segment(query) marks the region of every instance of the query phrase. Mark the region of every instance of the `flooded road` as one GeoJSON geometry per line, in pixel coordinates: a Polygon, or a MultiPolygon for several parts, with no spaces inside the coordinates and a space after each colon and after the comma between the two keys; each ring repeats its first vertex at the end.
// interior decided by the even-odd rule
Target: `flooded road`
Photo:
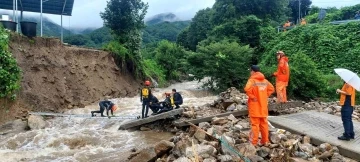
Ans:
{"type": "MultiPolygon", "coordinates": [[[[94,162],[107,161],[124,161],[132,148],[140,149],[152,145],[164,139],[170,139],[173,135],[167,132],[145,131],[128,131],[118,130],[119,126],[125,120],[110,120],[106,118],[94,119],[57,117],[55,118],[46,120],[47,126],[45,129],[26,131],[20,133],[12,134],[0,135],[0,152],[1,162],[6,162],[25,161],[32,162],[43,161],[41,162],[50,161],[62,162],[65,161],[94,162]]],[[[161,101],[165,99],[164,92],[171,92],[171,88],[175,88],[182,94],[184,101],[184,106],[200,106],[214,101],[217,97],[205,91],[198,89],[199,83],[195,81],[174,84],[167,88],[155,89],[154,95],[161,101]]],[[[139,96],[131,98],[122,98],[110,99],[119,107],[114,115],[124,115],[141,116],[141,104],[139,96]]],[[[98,104],[95,103],[84,108],[75,109],[64,112],[67,114],[90,114],[91,111],[99,109],[98,104]]],[[[148,114],[152,114],[151,109],[148,114]]]]}

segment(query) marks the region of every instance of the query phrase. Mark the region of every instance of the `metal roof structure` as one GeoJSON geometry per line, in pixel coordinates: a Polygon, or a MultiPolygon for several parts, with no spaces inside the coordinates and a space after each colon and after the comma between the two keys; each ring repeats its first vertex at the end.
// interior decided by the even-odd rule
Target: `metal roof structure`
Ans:
{"type": "MultiPolygon", "coordinates": [[[[74,0],[43,0],[42,3],[42,13],[70,16],[72,15],[73,6],[74,4],[74,0]]],[[[17,0],[17,8],[21,11],[35,12],[40,13],[41,11],[41,0],[17,0]]],[[[0,9],[13,10],[15,5],[14,2],[16,0],[0,0],[0,9]]]]}
{"type": "Polygon", "coordinates": [[[71,16],[75,0],[0,0],[0,9],[11,10],[13,10],[13,17],[14,19],[17,23],[17,30],[18,32],[19,24],[20,20],[18,20],[17,15],[17,11],[20,10],[21,12],[21,20],[23,11],[40,13],[41,25],[41,37],[43,32],[42,26],[43,28],[42,19],[42,14],[45,13],[50,14],[61,15],[61,42],[63,42],[63,36],[62,17],[63,15],[67,16],[71,16]]]}

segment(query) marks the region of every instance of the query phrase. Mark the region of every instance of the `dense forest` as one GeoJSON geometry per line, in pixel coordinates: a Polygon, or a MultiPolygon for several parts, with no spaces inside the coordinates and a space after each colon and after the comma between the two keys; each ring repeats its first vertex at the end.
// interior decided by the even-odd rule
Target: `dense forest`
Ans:
{"type": "Polygon", "coordinates": [[[327,15],[323,21],[319,20],[320,7],[311,6],[311,1],[302,1],[300,14],[308,21],[308,25],[300,26],[297,22],[299,12],[296,0],[284,0],[272,1],[260,0],[256,1],[248,0],[217,0],[213,7],[198,11],[192,20],[189,27],[185,28],[178,36],[176,43],[168,41],[162,41],[154,46],[143,48],[144,63],[152,77],[164,81],[181,79],[184,74],[193,74],[195,79],[201,79],[206,76],[212,78],[209,82],[203,85],[216,91],[220,91],[232,86],[242,89],[249,75],[248,67],[252,64],[259,64],[262,70],[273,83],[275,79],[270,77],[277,65],[275,57],[276,51],[283,50],[290,58],[291,76],[288,95],[295,98],[308,99],[320,98],[325,99],[336,99],[335,89],[341,88],[342,80],[334,74],[333,69],[343,67],[359,73],[360,67],[353,61],[359,58],[360,27],[359,22],[344,23],[339,25],[331,25],[331,21],[354,19],[355,14],[360,9],[360,5],[340,8],[326,8],[327,15]],[[282,26],[288,19],[297,27],[290,30],[278,32],[277,27],[282,26]]]}
{"type": "MultiPolygon", "coordinates": [[[[144,45],[150,44],[158,42],[162,40],[166,40],[176,42],[177,36],[182,30],[189,26],[190,21],[177,21],[179,20],[175,15],[171,13],[163,14],[156,15],[150,19],[146,22],[146,26],[143,30],[142,39],[143,46],[144,45]]],[[[69,36],[64,37],[64,42],[74,45],[88,47],[98,48],[102,48],[111,41],[113,40],[110,29],[106,27],[102,27],[91,32],[86,32],[88,33],[83,32],[80,34],[73,34],[69,36]]]]}

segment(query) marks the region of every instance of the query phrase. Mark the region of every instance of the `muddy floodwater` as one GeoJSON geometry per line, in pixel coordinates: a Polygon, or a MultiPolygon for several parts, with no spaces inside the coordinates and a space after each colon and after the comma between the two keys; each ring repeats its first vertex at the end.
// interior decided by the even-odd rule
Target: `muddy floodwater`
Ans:
{"type": "MultiPolygon", "coordinates": [[[[35,162],[42,161],[40,162],[53,161],[57,162],[74,161],[84,162],[117,161],[123,161],[128,155],[130,150],[134,148],[139,149],[152,145],[164,139],[168,140],[174,135],[167,132],[145,131],[136,131],[118,130],[119,125],[126,120],[116,120],[104,118],[97,119],[81,118],[56,117],[51,119],[46,119],[47,125],[45,129],[25,131],[0,135],[0,162],[11,162],[24,161],[35,162]]],[[[176,88],[182,95],[184,99],[184,105],[191,106],[200,106],[214,101],[217,97],[204,90],[198,89],[199,83],[194,81],[174,84],[169,87],[160,89],[156,88],[154,93],[160,101],[164,100],[164,92],[171,92],[171,88],[176,88]]],[[[110,99],[119,107],[115,115],[141,116],[141,104],[139,96],[131,98],[122,98],[110,99]]],[[[90,111],[99,109],[97,102],[84,108],[70,110],[64,113],[73,114],[90,114],[90,111]]],[[[148,114],[152,114],[151,109],[148,114]]]]}

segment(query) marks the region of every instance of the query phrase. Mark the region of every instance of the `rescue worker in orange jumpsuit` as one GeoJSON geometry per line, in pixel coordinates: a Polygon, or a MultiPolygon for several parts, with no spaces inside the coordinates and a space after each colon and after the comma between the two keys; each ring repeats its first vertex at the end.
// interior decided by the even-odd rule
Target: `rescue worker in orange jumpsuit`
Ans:
{"type": "Polygon", "coordinates": [[[260,145],[269,145],[269,131],[267,118],[268,116],[268,99],[271,94],[274,93],[274,86],[267,80],[266,80],[264,75],[260,72],[260,68],[255,65],[251,65],[251,75],[244,89],[248,97],[248,108],[251,126],[250,141],[255,147],[258,143],[259,131],[261,132],[261,140],[260,145]]]}
{"type": "Polygon", "coordinates": [[[307,23],[305,19],[303,18],[302,17],[301,24],[302,25],[306,25],[307,23]]]}
{"type": "Polygon", "coordinates": [[[344,140],[348,141],[355,138],[354,128],[352,120],[352,115],[354,110],[355,102],[355,89],[350,85],[346,83],[345,82],[341,90],[339,89],[336,90],[337,93],[340,93],[340,105],[342,106],[341,111],[341,117],[343,122],[344,132],[342,136],[338,137],[339,140],[344,140]]]}
{"type": "Polygon", "coordinates": [[[285,28],[292,26],[291,25],[290,21],[287,21],[283,26],[285,32],[287,30],[285,28]]]}
{"type": "Polygon", "coordinates": [[[276,72],[272,75],[276,77],[276,87],[277,99],[277,103],[286,103],[287,101],[286,87],[288,86],[290,71],[288,63],[288,57],[286,57],[284,52],[282,51],[278,51],[277,54],[278,63],[278,67],[276,72]]]}

